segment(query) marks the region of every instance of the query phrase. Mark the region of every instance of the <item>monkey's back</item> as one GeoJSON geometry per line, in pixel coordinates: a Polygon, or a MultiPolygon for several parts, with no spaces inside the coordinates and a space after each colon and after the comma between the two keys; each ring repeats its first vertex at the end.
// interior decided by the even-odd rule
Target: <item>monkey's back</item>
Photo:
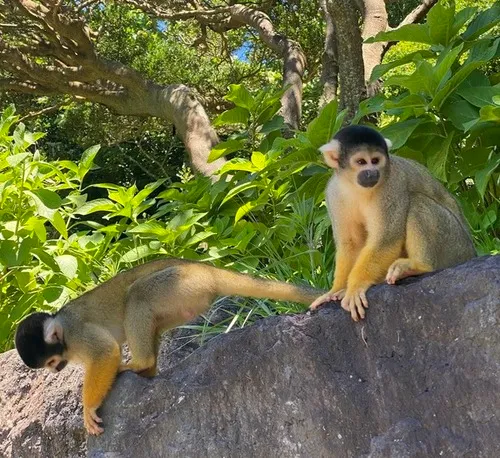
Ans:
{"type": "Polygon", "coordinates": [[[414,217],[417,221],[416,225],[421,231],[420,237],[425,238],[435,262],[436,268],[442,268],[459,264],[477,255],[468,226],[467,222],[458,202],[450,192],[422,165],[412,160],[391,155],[391,166],[390,179],[401,181],[406,185],[409,197],[409,218],[414,217]]]}

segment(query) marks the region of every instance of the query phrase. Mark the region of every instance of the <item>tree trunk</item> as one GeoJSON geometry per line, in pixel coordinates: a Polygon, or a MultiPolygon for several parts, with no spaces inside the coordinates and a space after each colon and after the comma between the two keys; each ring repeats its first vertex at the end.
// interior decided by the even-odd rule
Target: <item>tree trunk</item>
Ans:
{"type": "Polygon", "coordinates": [[[358,108],[360,101],[364,99],[366,95],[364,76],[364,68],[362,52],[362,40],[359,28],[359,14],[357,9],[353,7],[352,1],[348,0],[327,0],[327,6],[334,23],[335,35],[338,47],[339,78],[340,94],[340,102],[341,108],[347,108],[346,122],[350,121],[358,108]]]}
{"type": "Polygon", "coordinates": [[[320,78],[320,81],[323,87],[322,94],[319,101],[319,109],[337,97],[339,65],[338,64],[338,53],[333,20],[328,10],[326,0],[320,0],[320,4],[324,15],[326,27],[324,51],[322,57],[322,70],[320,78]]]}
{"type": "MultiPolygon", "coordinates": [[[[363,40],[376,35],[378,33],[386,30],[388,26],[388,18],[384,0],[364,0],[363,9],[363,23],[362,36],[363,40]]],[[[370,79],[373,68],[381,63],[386,43],[382,42],[377,42],[373,43],[363,43],[362,48],[364,67],[364,77],[367,87],[367,95],[371,96],[377,93],[379,89],[379,85],[377,81],[370,83],[370,79]]]]}

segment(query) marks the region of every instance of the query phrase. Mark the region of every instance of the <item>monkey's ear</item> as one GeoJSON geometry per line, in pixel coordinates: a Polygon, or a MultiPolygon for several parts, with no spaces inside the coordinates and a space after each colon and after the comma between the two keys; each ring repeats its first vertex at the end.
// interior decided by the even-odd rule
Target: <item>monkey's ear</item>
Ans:
{"type": "Polygon", "coordinates": [[[388,151],[389,150],[392,148],[392,143],[389,139],[385,138],[384,139],[386,143],[388,151]]]}
{"type": "Polygon", "coordinates": [[[55,318],[49,318],[45,324],[44,329],[44,339],[46,343],[50,344],[63,343],[63,328],[60,322],[55,318]]]}
{"type": "Polygon", "coordinates": [[[323,154],[326,164],[332,168],[337,169],[339,166],[340,146],[340,142],[333,138],[330,142],[320,147],[319,149],[323,154]]]}

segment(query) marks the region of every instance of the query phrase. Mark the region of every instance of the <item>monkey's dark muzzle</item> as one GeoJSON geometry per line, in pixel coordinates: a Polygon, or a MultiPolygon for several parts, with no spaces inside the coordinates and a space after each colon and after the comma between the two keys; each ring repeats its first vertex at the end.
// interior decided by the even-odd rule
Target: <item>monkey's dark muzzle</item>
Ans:
{"type": "Polygon", "coordinates": [[[364,170],[358,174],[357,180],[360,185],[364,187],[371,187],[375,186],[378,182],[380,177],[380,174],[378,170],[364,170]]]}

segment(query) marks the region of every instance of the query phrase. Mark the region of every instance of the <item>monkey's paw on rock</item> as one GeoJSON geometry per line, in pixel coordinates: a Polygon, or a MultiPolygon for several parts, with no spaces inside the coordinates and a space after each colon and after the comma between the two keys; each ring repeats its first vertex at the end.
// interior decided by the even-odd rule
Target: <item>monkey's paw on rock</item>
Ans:
{"type": "Polygon", "coordinates": [[[294,457],[419,457],[423,456],[500,457],[500,256],[477,258],[457,267],[405,280],[396,286],[378,285],[367,292],[371,310],[361,324],[353,323],[349,315],[337,307],[325,306],[313,315],[279,316],[260,320],[252,326],[216,337],[187,356],[185,338],[172,341],[179,349],[166,348],[167,357],[161,357],[159,375],[149,380],[129,372],[120,374],[106,402],[97,412],[106,431],[98,437],[87,437],[83,427],[80,399],[81,371],[69,369],[57,374],[25,369],[14,350],[0,355],[0,456],[9,458],[82,457],[186,457],[231,456],[252,457],[271,456],[294,457]],[[362,429],[351,427],[355,424],[363,425],[362,429]]]}

